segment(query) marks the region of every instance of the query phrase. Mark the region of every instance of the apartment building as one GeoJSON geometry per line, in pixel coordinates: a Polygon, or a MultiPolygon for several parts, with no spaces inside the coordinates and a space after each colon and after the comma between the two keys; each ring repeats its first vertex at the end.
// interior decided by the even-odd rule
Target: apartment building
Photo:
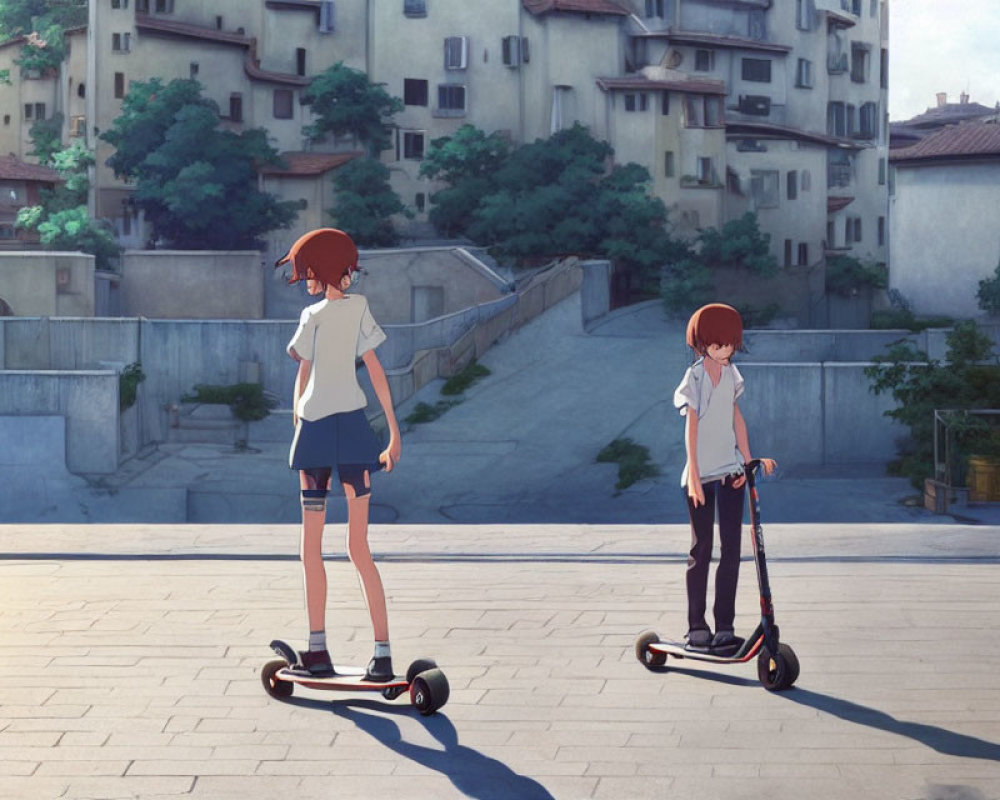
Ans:
{"type": "MultiPolygon", "coordinates": [[[[69,58],[61,75],[17,80],[0,95],[17,94],[11,121],[0,130],[0,146],[25,157],[27,131],[40,106],[66,114],[66,135],[82,135],[97,152],[93,213],[114,220],[126,246],[141,246],[146,235],[129,202],[130,190],[103,165],[111,151],[96,135],[111,126],[132,80],[197,78],[219,106],[226,127],[266,127],[289,168],[264,172],[263,186],[303,207],[295,230],[274,232],[269,247],[276,254],[305,229],[329,223],[332,171],[358,153],[357,141],[306,142],[301,132],[311,113],[299,100],[311,77],[338,62],[363,70],[406,105],[394,119],[393,143],[380,157],[390,167],[393,187],[423,221],[436,185],[419,175],[420,162],[431,142],[468,122],[488,132],[502,131],[516,144],[532,141],[579,122],[613,145],[619,162],[635,161],[649,168],[655,193],[665,201],[676,232],[689,236],[750,211],[756,212],[779,263],[789,267],[820,268],[827,253],[840,252],[885,262],[888,130],[886,115],[888,0],[502,0],[487,3],[464,0],[224,0],[208,4],[187,0],[92,0],[86,33],[73,32],[69,58]]],[[[1,69],[17,44],[0,45],[1,69]]]]}

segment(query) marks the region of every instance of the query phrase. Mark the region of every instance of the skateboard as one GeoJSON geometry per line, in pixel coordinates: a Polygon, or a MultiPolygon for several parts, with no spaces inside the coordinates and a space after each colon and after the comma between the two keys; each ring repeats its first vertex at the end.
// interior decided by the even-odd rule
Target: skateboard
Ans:
{"type": "Polygon", "coordinates": [[[286,699],[292,695],[296,685],[316,690],[326,690],[360,692],[380,692],[384,698],[391,701],[408,692],[411,704],[424,716],[430,715],[445,705],[450,695],[449,684],[444,674],[432,659],[419,659],[410,664],[405,676],[398,675],[387,681],[381,682],[365,681],[365,668],[335,665],[333,676],[318,677],[296,669],[299,665],[299,656],[293,647],[277,639],[270,646],[281,658],[265,664],[261,672],[261,678],[265,691],[274,699],[286,699]]]}

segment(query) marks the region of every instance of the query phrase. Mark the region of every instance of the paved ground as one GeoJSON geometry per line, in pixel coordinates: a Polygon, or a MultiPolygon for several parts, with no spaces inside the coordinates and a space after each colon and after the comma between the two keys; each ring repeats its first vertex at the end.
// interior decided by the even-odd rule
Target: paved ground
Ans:
{"type": "MultiPolygon", "coordinates": [[[[851,525],[765,525],[778,621],[803,665],[796,688],[777,695],[761,689],[752,664],[714,670],[674,661],[666,672],[649,672],[633,658],[633,641],[644,627],[673,635],[683,628],[683,553],[688,534],[684,525],[551,525],[373,526],[372,539],[388,589],[394,652],[400,668],[419,656],[436,657],[452,683],[451,701],[435,717],[421,718],[401,699],[392,704],[366,696],[298,691],[288,703],[265,695],[257,675],[275,635],[302,642],[303,611],[294,526],[0,526],[0,657],[8,673],[0,689],[0,798],[387,798],[639,798],[646,797],[978,800],[1000,797],[1000,646],[993,633],[1000,608],[1000,526],[859,523],[851,525]]],[[[339,658],[357,663],[370,655],[370,630],[351,568],[339,554],[337,529],[330,534],[331,638],[339,658]]],[[[756,609],[752,565],[744,565],[738,624],[752,626],[756,609]]]]}

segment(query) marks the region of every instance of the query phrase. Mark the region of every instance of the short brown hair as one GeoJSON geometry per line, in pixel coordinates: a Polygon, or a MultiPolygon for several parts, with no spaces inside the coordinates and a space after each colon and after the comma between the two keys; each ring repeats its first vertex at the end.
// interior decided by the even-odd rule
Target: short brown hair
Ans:
{"type": "Polygon", "coordinates": [[[743,324],[739,312],[731,306],[720,303],[712,303],[699,308],[691,317],[687,326],[686,337],[687,344],[700,355],[704,355],[708,347],[713,344],[722,345],[732,345],[735,352],[742,349],[743,324]]]}
{"type": "Polygon", "coordinates": [[[292,275],[288,283],[294,283],[311,277],[327,285],[339,285],[343,277],[358,270],[358,251],[351,237],[342,231],[331,228],[320,228],[305,234],[296,241],[285,255],[275,263],[275,268],[291,261],[292,267],[292,275]]]}

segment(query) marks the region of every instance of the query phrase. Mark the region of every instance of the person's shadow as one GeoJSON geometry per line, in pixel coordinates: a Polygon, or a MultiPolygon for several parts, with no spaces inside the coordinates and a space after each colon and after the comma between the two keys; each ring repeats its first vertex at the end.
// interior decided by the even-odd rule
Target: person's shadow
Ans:
{"type": "Polygon", "coordinates": [[[794,687],[788,691],[776,692],[778,696],[835,716],[849,722],[866,726],[909,738],[945,755],[1000,761],[1000,744],[968,735],[958,733],[937,726],[901,720],[881,711],[845,700],[805,689],[794,687]]]}
{"type": "MultiPolygon", "coordinates": [[[[465,796],[479,800],[554,800],[553,795],[534,779],[517,773],[505,764],[474,749],[460,744],[457,731],[449,719],[440,712],[428,717],[419,716],[411,706],[395,706],[368,700],[347,700],[332,704],[332,713],[352,722],[360,729],[393,751],[447,777],[465,796]],[[405,741],[400,726],[386,715],[401,715],[418,719],[427,731],[443,746],[443,750],[405,741]]],[[[329,708],[329,705],[314,700],[289,699],[285,702],[329,708]]]]}

